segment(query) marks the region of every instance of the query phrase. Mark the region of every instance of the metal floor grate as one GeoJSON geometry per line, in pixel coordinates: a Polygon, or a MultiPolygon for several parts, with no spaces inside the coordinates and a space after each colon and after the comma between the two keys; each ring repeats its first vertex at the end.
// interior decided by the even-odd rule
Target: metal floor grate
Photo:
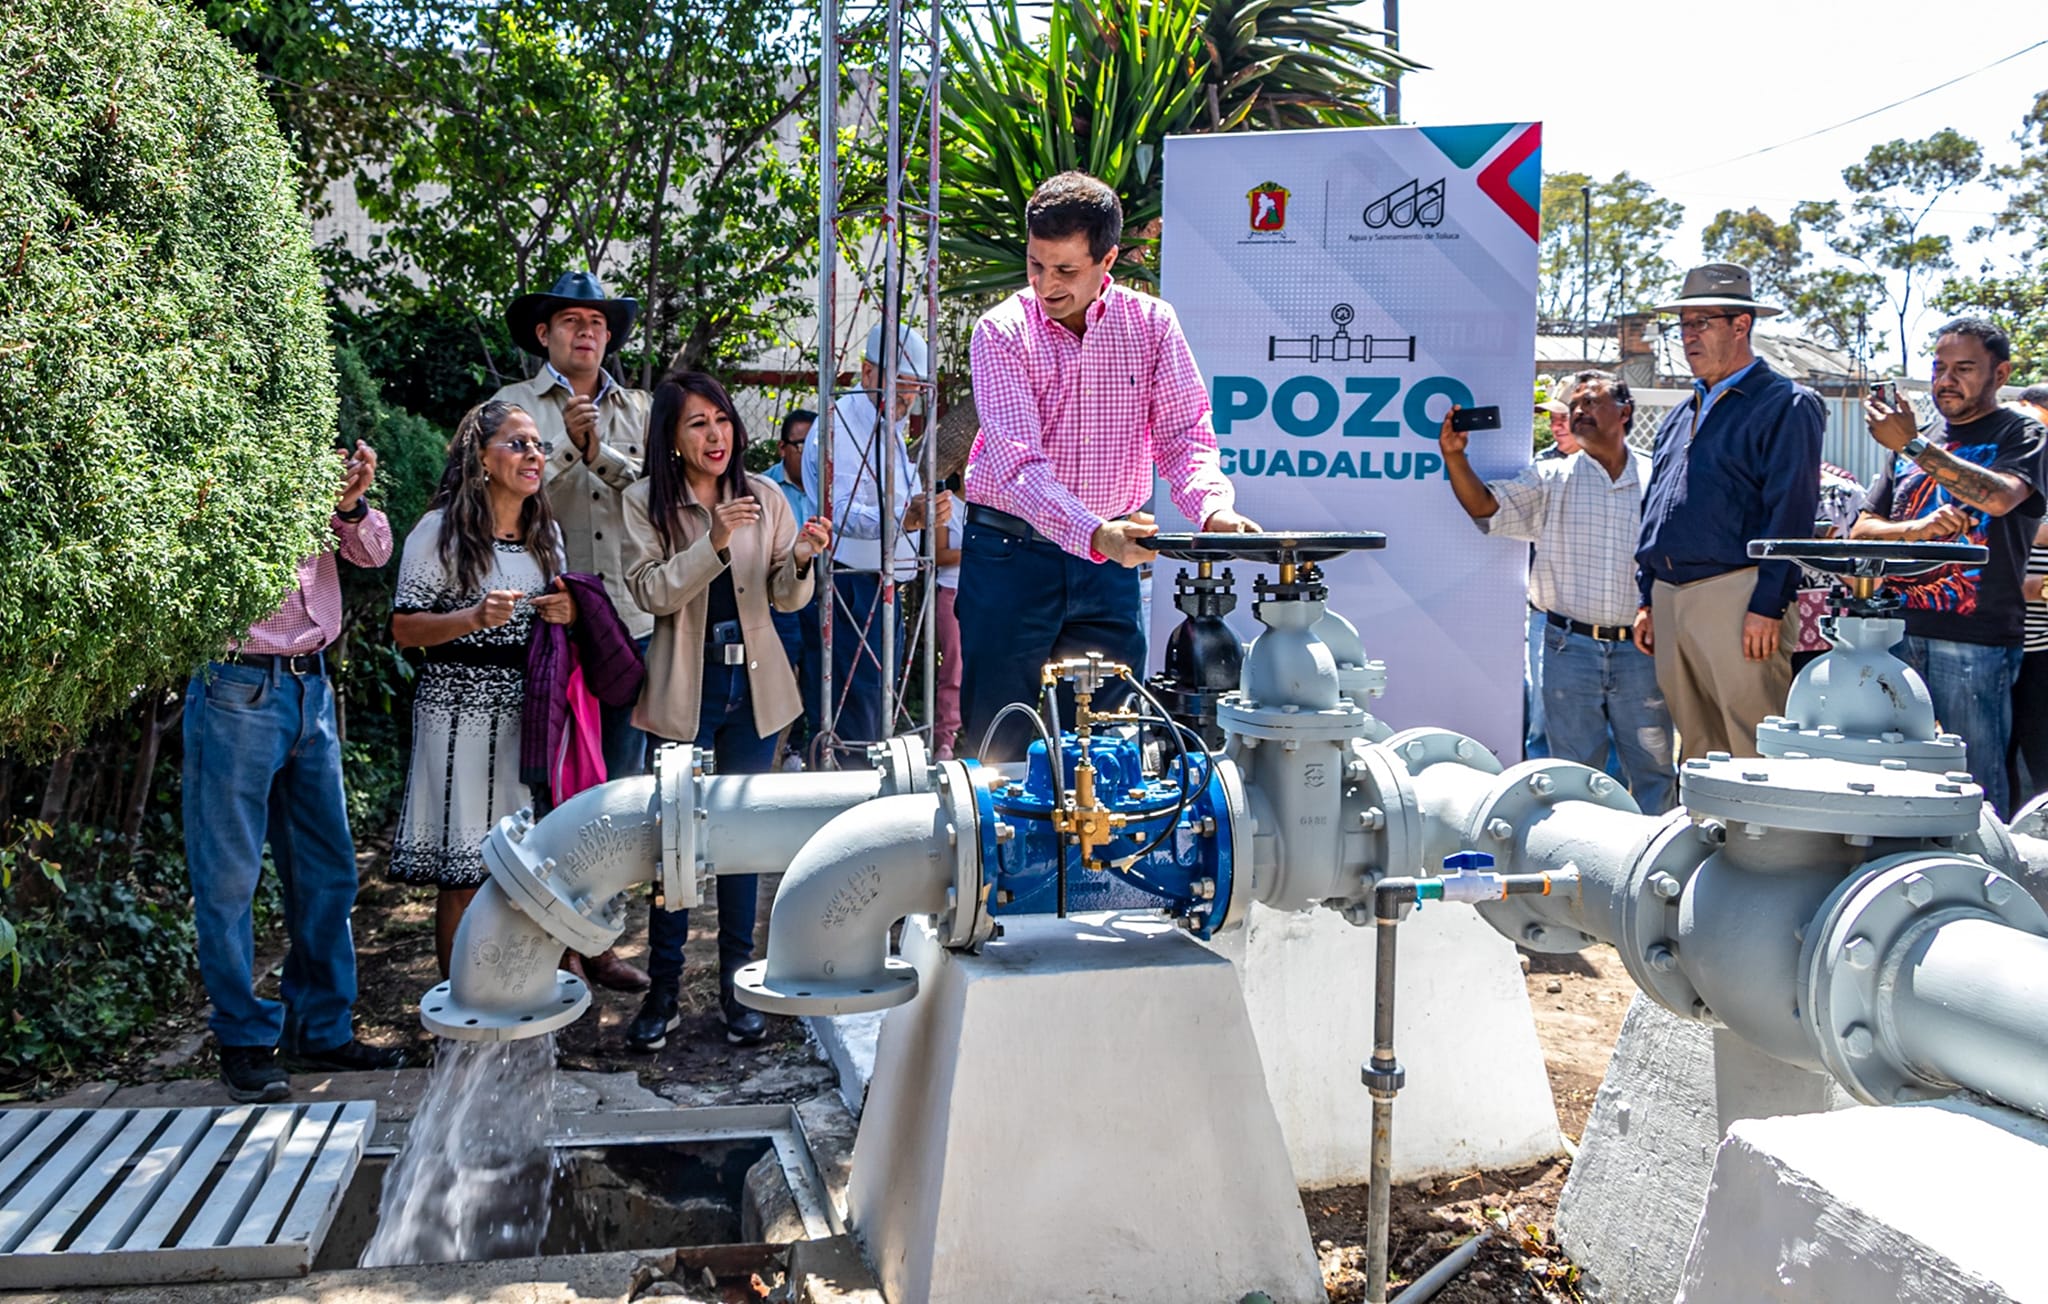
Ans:
{"type": "Polygon", "coordinates": [[[376,1115],[370,1101],[295,1105],[181,1108],[0,1110],[0,1283],[17,1288],[248,1279],[307,1274],[356,1168],[376,1115]]]}

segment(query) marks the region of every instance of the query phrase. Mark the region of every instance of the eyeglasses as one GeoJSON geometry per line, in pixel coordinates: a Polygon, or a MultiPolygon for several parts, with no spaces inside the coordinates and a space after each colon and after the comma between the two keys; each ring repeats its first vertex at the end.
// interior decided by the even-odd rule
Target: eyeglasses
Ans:
{"type": "Polygon", "coordinates": [[[1667,323],[1665,329],[1674,331],[1681,335],[1698,334],[1706,330],[1710,323],[1721,320],[1729,320],[1741,314],[1731,313],[1719,313],[1688,318],[1683,318],[1674,323],[1667,323]]]}
{"type": "Polygon", "coordinates": [[[521,438],[507,441],[495,441],[488,446],[522,456],[531,453],[545,457],[551,454],[554,446],[551,441],[521,438]]]}

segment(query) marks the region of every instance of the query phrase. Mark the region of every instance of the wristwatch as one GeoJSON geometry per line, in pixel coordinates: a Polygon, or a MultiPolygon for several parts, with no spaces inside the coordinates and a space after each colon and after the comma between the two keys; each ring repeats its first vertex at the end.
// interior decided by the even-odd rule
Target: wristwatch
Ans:
{"type": "Polygon", "coordinates": [[[1917,434],[1906,442],[1900,451],[1908,458],[1915,461],[1932,447],[1928,440],[1917,434]]]}

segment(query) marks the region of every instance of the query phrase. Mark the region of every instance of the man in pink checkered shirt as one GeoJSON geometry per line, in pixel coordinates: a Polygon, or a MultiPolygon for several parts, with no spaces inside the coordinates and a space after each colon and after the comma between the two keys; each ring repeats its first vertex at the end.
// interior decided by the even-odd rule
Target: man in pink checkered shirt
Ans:
{"type": "MultiPolygon", "coordinates": [[[[1122,209],[1113,189],[1088,175],[1070,171],[1041,184],[1026,207],[1029,286],[984,315],[972,335],[972,379],[981,430],[970,456],[964,493],[969,504],[956,609],[961,631],[962,693],[967,739],[976,746],[995,715],[1010,701],[1035,701],[1044,662],[1091,651],[1142,669],[1147,654],[1137,567],[1157,556],[1143,541],[1157,531],[1148,504],[1156,468],[1182,513],[1209,531],[1254,531],[1259,527],[1234,511],[1234,490],[1220,469],[1206,389],[1171,306],[1115,284],[1109,274],[1122,233],[1122,209]]],[[[1020,723],[988,749],[994,760],[1019,756],[1027,730],[1020,723]]]]}
{"type": "Polygon", "coordinates": [[[212,1004],[210,1025],[218,1045],[221,1077],[236,1102],[273,1102],[289,1098],[289,1078],[275,1058],[281,1046],[290,1067],[326,1072],[392,1069],[402,1064],[402,1053],[357,1041],[351,1025],[357,978],[350,923],[358,874],[345,805],[335,702],[325,650],[341,632],[343,616],[337,557],[359,567],[379,568],[393,551],[389,522],[363,499],[374,479],[377,455],[359,440],[336,466],[340,486],[330,524],[332,545],[301,561],[297,583],[277,611],[190,679],[185,693],[182,801],[188,875],[193,889],[198,967],[212,1004]],[[252,910],[267,840],[283,891],[289,946],[283,969],[280,1002],[257,997],[252,910]]]}

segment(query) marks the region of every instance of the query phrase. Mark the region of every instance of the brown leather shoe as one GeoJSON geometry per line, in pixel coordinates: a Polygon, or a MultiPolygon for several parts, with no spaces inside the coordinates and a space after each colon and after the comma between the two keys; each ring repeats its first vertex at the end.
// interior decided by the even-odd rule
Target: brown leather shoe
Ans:
{"type": "Polygon", "coordinates": [[[614,950],[609,948],[597,956],[581,957],[583,969],[588,981],[610,990],[628,993],[646,992],[651,985],[649,975],[618,956],[614,950]]]}

